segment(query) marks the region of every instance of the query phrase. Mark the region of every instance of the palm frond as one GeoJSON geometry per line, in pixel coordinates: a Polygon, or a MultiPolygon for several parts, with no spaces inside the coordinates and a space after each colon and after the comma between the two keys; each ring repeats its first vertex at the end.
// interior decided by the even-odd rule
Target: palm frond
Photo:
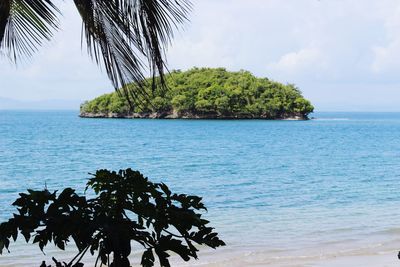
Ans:
{"type": "Polygon", "coordinates": [[[57,16],[59,11],[51,0],[0,0],[0,50],[4,52],[15,62],[16,62],[18,58],[25,56],[31,56],[43,42],[43,40],[49,40],[52,36],[52,31],[58,28],[58,23],[57,16]]]}
{"type": "Polygon", "coordinates": [[[161,85],[165,86],[164,73],[166,68],[165,57],[165,49],[172,39],[174,30],[186,20],[191,7],[189,0],[74,0],[76,5],[83,20],[83,28],[89,54],[99,65],[103,65],[115,88],[122,88],[125,95],[138,102],[148,101],[148,93],[143,88],[147,70],[153,78],[153,86],[158,75],[161,85]],[[126,86],[133,82],[136,86],[136,90],[128,90],[133,87],[126,86]]]}
{"type": "MultiPolygon", "coordinates": [[[[104,67],[115,88],[121,88],[127,97],[139,103],[148,100],[148,90],[144,90],[145,76],[149,73],[152,78],[152,88],[154,89],[157,80],[161,85],[165,86],[164,73],[166,69],[165,51],[173,36],[173,32],[186,20],[191,7],[190,0],[73,0],[83,20],[83,34],[85,38],[89,54],[97,64],[104,67]],[[135,86],[130,85],[132,82],[135,86]]],[[[0,52],[5,52],[15,63],[21,56],[31,56],[44,41],[51,38],[54,30],[58,28],[57,16],[60,12],[51,0],[0,0],[0,52]]]]}

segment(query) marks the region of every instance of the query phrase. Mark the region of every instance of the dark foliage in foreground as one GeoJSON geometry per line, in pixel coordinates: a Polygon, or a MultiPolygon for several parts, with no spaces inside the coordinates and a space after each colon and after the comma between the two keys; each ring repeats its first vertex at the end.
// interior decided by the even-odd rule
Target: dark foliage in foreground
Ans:
{"type": "MultiPolygon", "coordinates": [[[[129,267],[130,263],[128,258],[131,252],[131,242],[135,241],[144,247],[144,252],[142,256],[141,265],[145,267],[153,266],[157,255],[161,266],[169,266],[169,251],[176,253],[184,260],[188,261],[192,258],[197,259],[197,249],[194,244],[205,245],[214,248],[225,245],[212,228],[208,226],[208,221],[201,218],[200,210],[207,210],[199,197],[180,194],[173,194],[165,184],[151,182],[139,172],[129,169],[116,172],[111,172],[107,170],[100,170],[88,181],[86,191],[89,187],[94,190],[96,197],[91,199],[76,194],[74,189],[66,188],[59,194],[47,190],[40,191],[28,190],[28,193],[21,193],[19,198],[12,204],[18,208],[18,213],[6,222],[0,224],[0,252],[9,248],[11,240],[16,240],[21,233],[27,242],[31,240],[43,250],[46,245],[53,243],[59,248],[63,250],[72,239],[80,252],[69,263],[59,262],[53,258],[57,267],[82,267],[81,259],[88,251],[93,255],[97,253],[96,267],[102,264],[107,266],[120,267],[129,267]]],[[[44,261],[40,267],[50,267],[44,261]]]]}

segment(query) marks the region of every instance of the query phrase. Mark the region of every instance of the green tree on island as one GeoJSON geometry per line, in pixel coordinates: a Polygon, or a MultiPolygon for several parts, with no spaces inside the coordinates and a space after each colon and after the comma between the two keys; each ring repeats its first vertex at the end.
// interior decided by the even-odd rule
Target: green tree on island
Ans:
{"type": "MultiPolygon", "coordinates": [[[[250,118],[281,119],[295,117],[304,119],[313,111],[313,107],[309,101],[303,98],[298,88],[290,83],[286,85],[264,78],[257,78],[247,71],[230,72],[222,68],[194,68],[187,71],[173,71],[164,78],[169,90],[164,90],[157,88],[153,91],[150,86],[144,87],[151,101],[143,103],[131,111],[128,103],[124,97],[116,93],[106,94],[83,104],[81,108],[81,116],[86,117],[149,117],[147,116],[174,118],[178,117],[195,118],[250,118]]],[[[136,90],[137,86],[133,83],[126,87],[136,90]]]]}

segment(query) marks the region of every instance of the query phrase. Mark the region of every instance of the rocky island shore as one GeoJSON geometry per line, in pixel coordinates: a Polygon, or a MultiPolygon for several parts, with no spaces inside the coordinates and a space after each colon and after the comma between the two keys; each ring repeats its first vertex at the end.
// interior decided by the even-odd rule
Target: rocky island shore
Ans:
{"type": "MultiPolygon", "coordinates": [[[[118,118],[167,119],[257,119],[280,120],[307,120],[309,114],[314,111],[311,103],[302,96],[300,90],[292,84],[285,85],[265,78],[258,78],[246,71],[230,72],[222,68],[194,68],[187,71],[173,71],[166,77],[167,89],[157,88],[153,91],[149,86],[144,88],[150,97],[149,101],[135,106],[133,110],[124,96],[116,92],[103,95],[81,105],[80,112],[80,118],[118,118]]],[[[138,90],[133,83],[129,89],[138,90]]]]}
{"type": "Polygon", "coordinates": [[[230,115],[212,114],[193,114],[189,113],[179,114],[176,112],[160,112],[127,113],[123,114],[117,113],[93,113],[81,112],[79,116],[82,118],[103,118],[126,119],[212,119],[219,120],[217,119],[225,120],[244,119],[242,120],[251,119],[278,120],[309,120],[308,116],[305,116],[301,114],[297,114],[285,115],[281,117],[273,118],[261,115],[256,117],[250,114],[234,114],[230,115]]]}

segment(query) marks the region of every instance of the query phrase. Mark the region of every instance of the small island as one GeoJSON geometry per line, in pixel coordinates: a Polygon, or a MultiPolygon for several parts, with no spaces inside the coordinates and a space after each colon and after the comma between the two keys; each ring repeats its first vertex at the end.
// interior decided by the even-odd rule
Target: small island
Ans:
{"type": "MultiPolygon", "coordinates": [[[[187,71],[173,70],[166,77],[167,89],[160,87],[152,88],[150,78],[145,87],[149,97],[149,101],[142,101],[132,109],[125,96],[116,92],[105,94],[82,104],[80,108],[80,117],[89,118],[148,118],[171,119],[258,119],[281,120],[306,120],[314,108],[309,101],[304,98],[298,88],[292,84],[287,85],[264,78],[258,78],[247,71],[230,72],[223,68],[193,68],[187,71]]],[[[135,85],[131,84],[130,89],[135,91],[135,85]]]]}

